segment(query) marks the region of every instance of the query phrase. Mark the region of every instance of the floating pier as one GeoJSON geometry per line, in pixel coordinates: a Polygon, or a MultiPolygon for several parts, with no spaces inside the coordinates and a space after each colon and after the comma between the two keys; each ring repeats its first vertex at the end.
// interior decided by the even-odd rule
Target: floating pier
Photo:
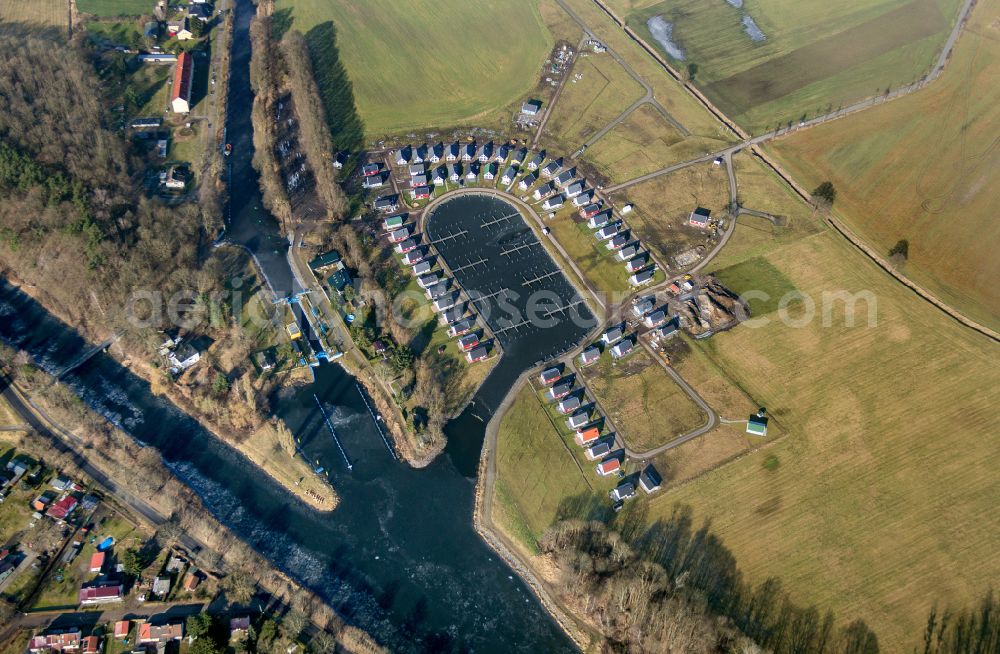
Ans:
{"type": "Polygon", "coordinates": [[[314,393],[314,398],[320,410],[326,425],[332,436],[345,461],[348,470],[352,470],[353,466],[348,457],[335,431],[327,413],[321,402],[314,393]]]}

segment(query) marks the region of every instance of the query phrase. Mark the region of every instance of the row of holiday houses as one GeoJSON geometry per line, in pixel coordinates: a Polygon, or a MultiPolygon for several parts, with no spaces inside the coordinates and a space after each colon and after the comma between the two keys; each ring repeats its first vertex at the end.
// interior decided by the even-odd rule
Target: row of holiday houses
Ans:
{"type": "MultiPolygon", "coordinates": [[[[415,225],[408,221],[408,214],[397,214],[386,218],[382,223],[387,237],[404,264],[409,267],[418,284],[425,292],[441,323],[446,326],[449,337],[457,340],[456,344],[459,350],[464,353],[468,362],[473,363],[487,359],[490,352],[488,344],[482,340],[477,325],[477,317],[471,306],[464,302],[455,282],[426,257],[427,249],[420,244],[420,235],[415,233],[415,225]]],[[[385,198],[379,198],[388,202],[396,202],[385,198]]]]}
{"type": "MultiPolygon", "coordinates": [[[[545,393],[548,400],[556,403],[556,410],[568,416],[565,422],[569,428],[575,431],[574,442],[583,449],[587,460],[598,461],[594,469],[598,475],[604,477],[616,474],[624,479],[608,494],[616,506],[635,495],[636,488],[633,480],[624,478],[623,453],[615,448],[616,440],[614,434],[602,434],[601,427],[605,422],[603,415],[592,416],[597,411],[596,407],[587,406],[586,387],[576,387],[576,377],[564,376],[559,367],[551,367],[541,371],[538,382],[549,389],[545,393]]],[[[638,476],[639,485],[647,494],[657,491],[663,481],[653,465],[646,465],[638,476]]]]}

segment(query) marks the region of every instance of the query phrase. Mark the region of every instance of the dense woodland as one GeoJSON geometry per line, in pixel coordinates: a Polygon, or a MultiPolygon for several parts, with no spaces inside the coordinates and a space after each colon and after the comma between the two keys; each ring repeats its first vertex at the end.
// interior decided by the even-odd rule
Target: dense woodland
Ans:
{"type": "Polygon", "coordinates": [[[296,115],[299,121],[299,140],[314,173],[317,192],[326,207],[328,220],[338,220],[344,217],[348,209],[348,203],[337,179],[337,174],[333,165],[334,159],[331,134],[325,119],[325,110],[314,76],[307,43],[300,32],[293,30],[285,35],[282,41],[282,52],[286,63],[288,84],[295,102],[296,115]]]}
{"type": "Polygon", "coordinates": [[[54,47],[52,41],[40,37],[0,35],[0,46],[7,53],[0,65],[0,180],[0,263],[7,272],[43,290],[56,312],[83,327],[97,321],[107,329],[124,325],[125,300],[136,289],[155,289],[168,293],[188,287],[210,292],[218,283],[201,270],[207,235],[218,229],[219,216],[207,214],[193,203],[169,208],[143,195],[142,170],[125,140],[107,128],[108,114],[99,92],[100,85],[87,52],[73,45],[54,47]]]}
{"type": "Polygon", "coordinates": [[[821,614],[813,607],[797,607],[775,579],[754,587],[742,580],[732,556],[706,526],[695,530],[688,513],[678,508],[671,520],[646,527],[641,515],[625,516],[620,527],[628,539],[602,522],[568,520],[551,527],[540,543],[542,552],[551,557],[559,571],[556,589],[567,603],[588,617],[606,638],[605,651],[638,652],[762,652],[816,654],[876,654],[879,650],[876,636],[861,620],[839,627],[832,613],[821,614]]]}
{"type": "Polygon", "coordinates": [[[281,92],[280,81],[283,75],[283,62],[273,40],[273,30],[271,12],[274,3],[265,1],[258,4],[257,13],[250,26],[250,37],[253,44],[250,68],[250,79],[254,97],[252,113],[254,152],[253,165],[258,172],[263,204],[279,221],[284,231],[288,231],[292,226],[292,210],[275,152],[277,137],[275,119],[275,107],[281,92]]]}
{"type": "MultiPolygon", "coordinates": [[[[44,38],[4,36],[0,42],[9,54],[0,64],[0,118],[0,254],[2,273],[36,290],[49,309],[93,339],[124,328],[123,345],[128,352],[148,358],[163,339],[156,324],[139,330],[126,322],[130,296],[137,291],[153,291],[167,298],[177,291],[194,292],[197,302],[224,291],[224,282],[242,269],[225,250],[212,250],[210,236],[219,230],[219,218],[203,204],[187,203],[170,207],[144,193],[143,165],[131,152],[129,143],[108,128],[109,107],[94,89],[101,88],[87,50],[72,45],[56,48],[44,38]]],[[[206,379],[177,388],[190,409],[211,421],[216,430],[236,438],[260,426],[267,413],[267,388],[254,388],[246,377],[248,370],[217,368],[210,362],[196,371],[206,379]]],[[[226,313],[225,320],[213,326],[218,335],[232,341],[238,359],[247,360],[252,346],[226,313]]]]}

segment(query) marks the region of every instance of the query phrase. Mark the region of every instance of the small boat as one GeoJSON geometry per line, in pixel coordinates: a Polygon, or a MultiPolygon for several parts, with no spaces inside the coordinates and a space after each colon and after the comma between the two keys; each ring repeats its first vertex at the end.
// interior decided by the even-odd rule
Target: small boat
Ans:
{"type": "Polygon", "coordinates": [[[232,144],[230,143],[225,144],[224,153],[225,156],[229,156],[231,154],[232,150],[232,144]]]}

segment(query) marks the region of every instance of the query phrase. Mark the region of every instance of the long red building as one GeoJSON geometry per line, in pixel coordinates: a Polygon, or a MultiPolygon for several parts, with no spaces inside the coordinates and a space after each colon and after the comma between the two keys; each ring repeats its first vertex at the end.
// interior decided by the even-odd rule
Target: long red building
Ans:
{"type": "Polygon", "coordinates": [[[186,113],[190,112],[191,92],[193,84],[194,64],[192,55],[187,52],[183,52],[178,56],[171,93],[171,110],[176,113],[186,113]]]}

